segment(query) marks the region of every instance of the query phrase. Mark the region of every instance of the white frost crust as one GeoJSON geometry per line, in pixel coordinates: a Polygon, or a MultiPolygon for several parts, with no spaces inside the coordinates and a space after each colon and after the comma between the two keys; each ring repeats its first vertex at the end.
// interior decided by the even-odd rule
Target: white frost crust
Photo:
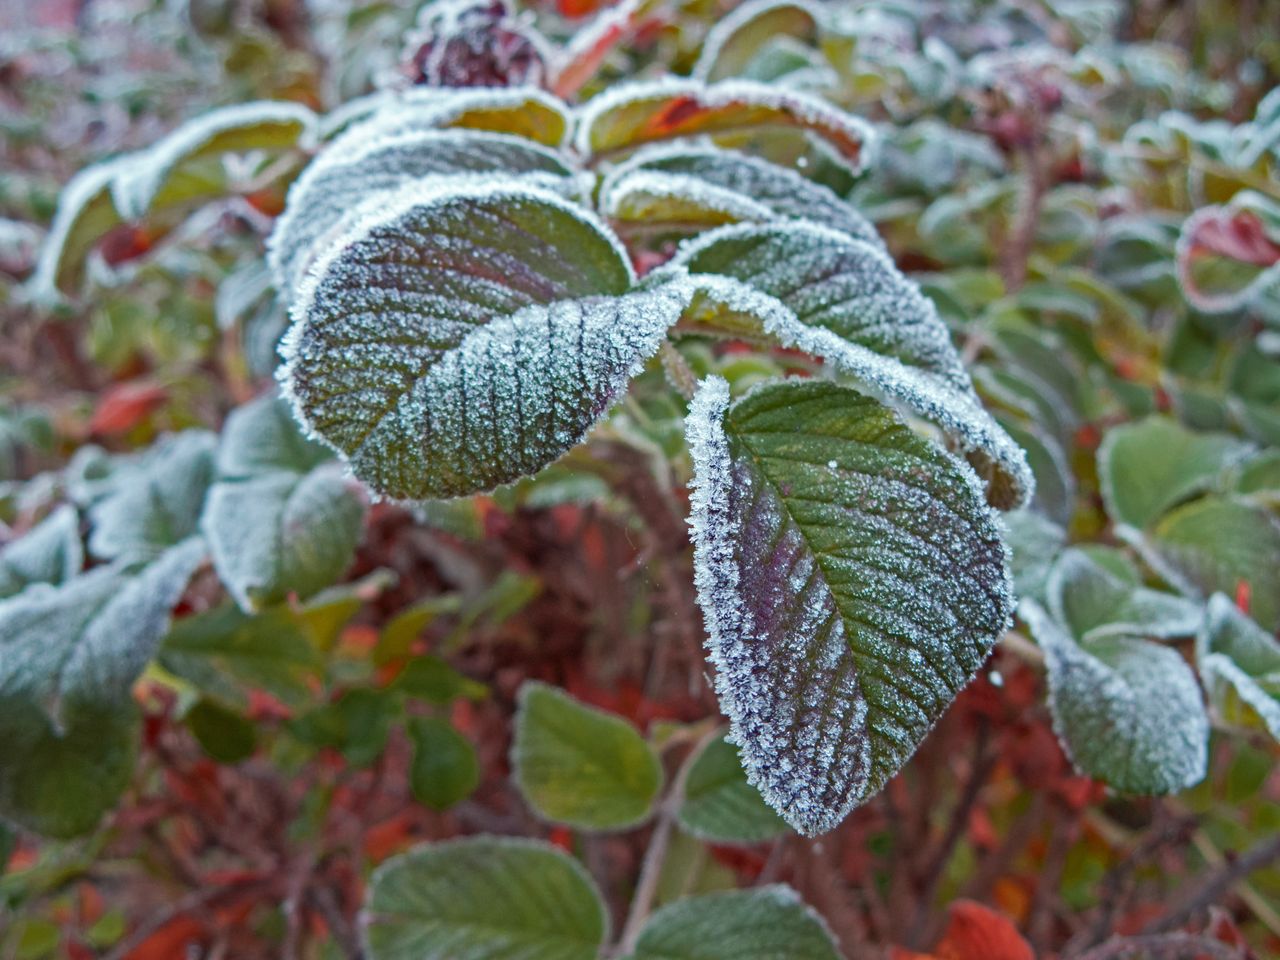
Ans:
{"type": "Polygon", "coordinates": [[[624,215],[625,205],[638,203],[651,205],[662,200],[675,200],[701,209],[723,214],[735,221],[766,222],[774,219],[775,215],[767,206],[732,190],[713,184],[689,174],[641,170],[633,170],[623,176],[607,180],[601,191],[601,211],[607,218],[627,219],[624,215]]]}
{"type": "MultiPolygon", "coordinates": [[[[57,285],[57,275],[67,240],[84,208],[105,191],[109,191],[112,181],[130,159],[127,155],[98,163],[79,171],[66,185],[60,194],[53,222],[40,250],[36,265],[27,287],[36,303],[51,304],[60,301],[63,296],[57,285]]],[[[115,199],[109,199],[115,207],[115,199]]]]}
{"type": "Polygon", "coordinates": [[[859,174],[874,163],[879,136],[871,125],[815,96],[792,89],[745,80],[726,80],[709,85],[691,78],[667,77],[656,81],[641,81],[614,86],[594,97],[578,109],[574,146],[584,156],[593,155],[592,136],[596,124],[608,113],[631,104],[686,97],[709,109],[723,108],[739,102],[793,112],[809,124],[834,130],[861,143],[856,160],[841,153],[842,160],[854,174],[859,174]]]}
{"type": "Polygon", "coordinates": [[[111,185],[113,198],[117,208],[126,219],[138,219],[144,215],[164,181],[176,166],[188,157],[197,156],[216,138],[223,133],[256,124],[297,122],[301,128],[299,143],[306,148],[314,137],[318,119],[312,111],[301,104],[285,101],[259,101],[222,108],[202,115],[184,124],[154,145],[131,158],[131,163],[120,172],[111,185]]]}
{"type": "MultiPolygon", "coordinates": [[[[814,836],[833,828],[855,807],[870,777],[870,738],[862,737],[857,755],[836,756],[831,739],[821,739],[819,731],[806,727],[814,762],[797,766],[783,752],[787,744],[776,735],[794,722],[795,706],[758,676],[759,650],[768,642],[742,595],[742,573],[737,555],[742,533],[738,517],[730,510],[732,490],[738,484],[723,423],[729,404],[728,382],[713,375],[704,380],[692,400],[686,420],[686,437],[694,466],[694,478],[690,486],[690,524],[695,551],[695,585],[708,630],[707,653],[716,670],[715,687],[722,709],[730,719],[729,741],[738,744],[748,781],[760,791],[763,798],[799,832],[814,836]],[[835,809],[821,802],[831,772],[844,789],[844,803],[835,809]]],[[[844,673],[836,680],[842,688],[833,701],[854,714],[840,718],[840,724],[866,728],[867,704],[852,673],[844,673]]],[[[817,666],[831,672],[848,652],[841,619],[837,618],[817,666]]],[[[807,614],[810,627],[825,615],[824,603],[807,614]]]]}
{"type": "Polygon", "coordinates": [[[745,26],[758,17],[779,8],[797,8],[808,14],[816,27],[827,21],[825,9],[807,0],[748,0],[733,9],[725,16],[713,25],[704,39],[699,57],[690,76],[707,83],[712,71],[716,66],[725,45],[745,26]]]}

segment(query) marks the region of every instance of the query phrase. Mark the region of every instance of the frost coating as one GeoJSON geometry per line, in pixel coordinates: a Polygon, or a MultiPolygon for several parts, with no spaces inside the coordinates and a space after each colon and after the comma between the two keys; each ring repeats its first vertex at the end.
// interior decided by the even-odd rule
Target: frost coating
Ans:
{"type": "MultiPolygon", "coordinates": [[[[816,31],[818,24],[826,22],[824,11],[816,5],[800,0],[750,0],[736,7],[714,24],[704,40],[699,58],[692,72],[693,77],[703,81],[718,79],[720,62],[728,49],[744,30],[765,20],[789,19],[809,32],[816,31]]],[[[731,76],[735,71],[731,68],[723,72],[731,76]]],[[[776,36],[776,31],[770,31],[768,40],[776,36]]]]}
{"type": "Polygon", "coordinates": [[[807,223],[760,226],[746,224],[717,229],[682,245],[672,265],[689,269],[705,300],[738,317],[755,317],[778,342],[825,358],[838,371],[855,378],[879,399],[901,406],[941,427],[981,474],[992,479],[989,500],[1004,510],[1027,504],[1034,490],[1034,479],[1023,451],[983,408],[933,304],[896,267],[882,250],[834,231],[807,223]]]}
{"type": "Polygon", "coordinates": [[[580,109],[575,144],[584,157],[634,149],[648,143],[687,137],[730,133],[743,128],[769,124],[791,126],[818,134],[831,144],[853,173],[860,173],[870,164],[876,136],[872,126],[816,97],[792,90],[744,80],[725,81],[711,85],[684,78],[666,78],[662,80],[618,85],[594,97],[580,109]]]}
{"type": "Polygon", "coordinates": [[[618,216],[606,208],[620,205],[625,195],[648,192],[660,197],[686,197],[694,206],[703,201],[713,209],[743,210],[736,219],[762,221],[778,219],[806,220],[841,232],[879,247],[884,246],[873,224],[827,187],[811,181],[792,170],[743,153],[706,146],[660,145],[643,149],[608,173],[601,188],[602,204],[609,216],[618,216]]]}
{"type": "Polygon", "coordinates": [[[61,192],[53,222],[41,248],[29,285],[33,299],[41,303],[56,302],[81,272],[83,257],[92,244],[121,220],[110,191],[110,184],[129,158],[119,157],[83,169],[70,180],[61,192]]]}
{"type": "Polygon", "coordinates": [[[831,383],[793,382],[763,386],[730,407],[726,382],[709,377],[692,401],[685,429],[694,464],[691,512],[699,602],[707,622],[709,655],[716,668],[716,689],[750,781],[793,827],[810,836],[830,829],[896,772],[985,657],[1012,610],[1007,553],[973,471],[912,433],[878,402],[831,383]]]}
{"type": "Polygon", "coordinates": [[[709,220],[714,224],[747,221],[766,222],[774,218],[772,212],[767,206],[739,193],[708,183],[686,174],[637,170],[609,184],[602,193],[601,212],[610,219],[649,223],[665,220],[688,221],[709,220]]]}
{"type": "Polygon", "coordinates": [[[288,102],[262,101],[223,108],[204,114],[185,124],[141,154],[133,155],[114,180],[111,187],[116,206],[126,219],[138,219],[146,213],[182,163],[218,153],[293,146],[313,132],[317,122],[316,114],[302,105],[288,102]]]}
{"type": "Polygon", "coordinates": [[[555,153],[529,141],[508,135],[466,130],[407,130],[376,134],[361,130],[331,147],[309,166],[290,188],[285,212],[278,221],[268,243],[268,260],[277,288],[288,293],[295,289],[320,242],[355,206],[413,181],[432,176],[462,176],[476,183],[520,182],[527,176],[547,185],[573,174],[555,153]]]}
{"type": "Polygon", "coordinates": [[[1207,604],[1204,623],[1197,637],[1196,656],[1209,701],[1226,722],[1241,725],[1262,725],[1273,738],[1280,740],[1280,645],[1274,637],[1241,611],[1224,594],[1214,594],[1207,604]]]}
{"type": "Polygon", "coordinates": [[[681,286],[626,294],[635,278],[618,242],[594,216],[544,190],[511,186],[413,187],[401,191],[362,220],[319,261],[299,296],[285,343],[281,377],[296,413],[311,432],[343,453],[358,476],[383,495],[405,499],[466,495],[532,473],[577,444],[618,395],[689,301],[681,286]]]}
{"type": "Polygon", "coordinates": [[[1069,549],[1062,553],[1049,573],[1046,585],[1047,602],[1052,616],[1083,642],[1124,635],[1166,638],[1191,635],[1197,631],[1201,616],[1200,605],[1184,598],[1124,581],[1103,567],[1081,550],[1069,549]]]}
{"type": "Polygon", "coordinates": [[[1057,734],[1077,770],[1125,792],[1159,794],[1175,792],[1200,782],[1206,773],[1209,724],[1194,675],[1177,651],[1145,640],[1113,636],[1078,645],[1058,623],[1036,603],[1024,599],[1018,611],[1046,655],[1049,687],[1048,702],[1057,734]]]}
{"type": "Polygon", "coordinates": [[[562,101],[536,87],[522,86],[501,88],[413,88],[397,95],[388,95],[377,100],[365,118],[356,125],[348,126],[334,142],[334,146],[374,134],[455,127],[515,134],[550,147],[561,146],[571,123],[568,109],[562,101]]]}
{"type": "Polygon", "coordinates": [[[84,554],[79,531],[79,518],[74,506],[64,505],[55,510],[22,537],[4,547],[0,554],[0,598],[17,593],[30,584],[41,583],[60,584],[74,577],[83,568],[84,554]]]}

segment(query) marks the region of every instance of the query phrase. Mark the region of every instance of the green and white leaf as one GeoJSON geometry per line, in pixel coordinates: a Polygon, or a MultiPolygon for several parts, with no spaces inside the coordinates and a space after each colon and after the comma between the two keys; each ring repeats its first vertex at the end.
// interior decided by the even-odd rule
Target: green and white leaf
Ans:
{"type": "Polygon", "coordinates": [[[648,358],[687,304],[687,290],[675,287],[629,293],[633,277],[626,255],[604,225],[587,212],[546,191],[516,186],[423,187],[412,185],[385,202],[320,260],[296,303],[280,376],[304,426],[347,458],[355,475],[385,497],[412,499],[469,495],[538,471],[581,441],[648,358]]]}
{"type": "Polygon", "coordinates": [[[149,559],[198,532],[201,513],[208,490],[214,479],[217,437],[208,431],[188,430],[162,439],[140,457],[117,464],[106,494],[89,508],[90,531],[89,552],[102,559],[149,559]]]}
{"type": "Polygon", "coordinates": [[[1059,557],[1049,574],[1046,589],[1048,606],[1054,618],[1070,630],[1073,636],[1084,642],[1111,636],[1141,636],[1163,638],[1193,635],[1198,628],[1201,617],[1201,605],[1183,597],[1146,588],[1107,569],[1096,559],[1080,549],[1068,549],[1059,557]]]}
{"type": "Polygon", "coordinates": [[[1004,518],[1007,540],[1012,552],[1011,566],[1017,598],[1032,598],[1046,603],[1046,592],[1050,573],[1067,540],[1066,531],[1049,519],[1031,509],[1024,509],[1008,513],[1004,518]]]}
{"type": "Polygon", "coordinates": [[[643,928],[630,960],[842,960],[835,939],[822,918],[789,886],[778,884],[746,890],[737,890],[680,899],[657,910],[643,928]]]}
{"type": "Polygon", "coordinates": [[[701,52],[692,73],[696,78],[706,81],[715,81],[742,75],[763,48],[783,37],[811,41],[817,38],[819,27],[827,18],[823,9],[803,0],[749,0],[733,9],[714,24],[703,42],[701,52]]]}
{"type": "Polygon", "coordinates": [[[804,223],[765,226],[741,225],[716,229],[682,245],[672,264],[686,269],[699,288],[686,318],[694,328],[728,325],[735,334],[753,326],[781,344],[821,356],[840,374],[851,378],[871,394],[938,425],[990,483],[989,500],[1004,510],[1026,504],[1034,489],[1034,479],[1022,450],[983,408],[935,307],[881,249],[826,228],[804,223]]]}
{"type": "Polygon", "coordinates": [[[204,544],[194,538],[170,550],[152,564],[137,571],[121,563],[100,567],[57,586],[37,583],[0,603],[0,739],[6,746],[0,757],[0,816],[48,836],[66,837],[88,831],[114,802],[131,775],[138,713],[129,693],[133,683],[154,654],[167,627],[171,611],[204,554],[204,544]]]}
{"type": "Polygon", "coordinates": [[[598,891],[585,869],[558,849],[537,841],[476,837],[423,846],[386,862],[374,872],[361,922],[364,944],[371,960],[596,960],[608,934],[607,916],[598,891]]]}
{"type": "Polygon", "coordinates": [[[651,747],[631,725],[619,717],[581,703],[554,687],[530,680],[521,688],[511,755],[513,777],[529,805],[544,819],[588,830],[624,829],[642,823],[651,813],[664,779],[660,762],[651,747]]]}
{"type": "Polygon", "coordinates": [[[720,736],[707,744],[694,759],[686,780],[683,801],[678,812],[679,825],[687,832],[701,839],[717,843],[758,843],[784,835],[789,831],[787,824],[764,800],[757,789],[749,783],[736,747],[720,736]]]}
{"type": "Polygon", "coordinates": [[[6,546],[0,553],[0,598],[8,597],[35,583],[58,585],[70,580],[83,568],[84,552],[79,530],[79,515],[73,506],[65,505],[58,508],[22,537],[6,546]]]}
{"type": "Polygon", "coordinates": [[[1165,794],[1188,788],[1204,778],[1207,767],[1209,725],[1196,677],[1177,651],[1146,640],[1110,635],[1078,645],[1063,627],[1033,601],[1024,601],[1018,611],[1045,653],[1049,687],[1049,705],[1056,732],[1077,769],[1126,793],[1165,794]]]}
{"type": "Polygon", "coordinates": [[[1222,594],[1214,594],[1207,605],[1205,621],[1197,640],[1197,657],[1202,679],[1211,705],[1226,722],[1239,726],[1264,728],[1275,739],[1280,740],[1280,643],[1222,594]]]}
{"type": "Polygon", "coordinates": [[[35,270],[29,282],[32,299],[39,303],[50,304],[75,293],[84,275],[86,257],[99,240],[123,220],[111,195],[110,183],[130,158],[120,157],[85,168],[74,176],[62,190],[53,222],[42,246],[35,270]]]}
{"type": "Polygon", "coordinates": [[[979,483],[969,466],[920,437],[878,401],[827,381],[787,382],[764,385],[730,406],[727,383],[712,377],[700,387],[685,425],[694,463],[692,522],[699,600],[708,626],[717,690],[750,781],[793,828],[809,836],[826,831],[879,789],[906,762],[935,721],[983,662],[1012,613],[1008,560],[996,517],[984,501],[979,483]]]}
{"type": "Polygon", "coordinates": [[[1108,514],[1114,523],[1123,523],[1140,530],[1148,526],[1166,511],[1192,495],[1208,489],[1217,477],[1251,452],[1252,445],[1226,434],[1192,432],[1170,417],[1154,416],[1138,422],[1121,425],[1108,431],[1098,451],[1098,471],[1101,490],[1108,514]]]}

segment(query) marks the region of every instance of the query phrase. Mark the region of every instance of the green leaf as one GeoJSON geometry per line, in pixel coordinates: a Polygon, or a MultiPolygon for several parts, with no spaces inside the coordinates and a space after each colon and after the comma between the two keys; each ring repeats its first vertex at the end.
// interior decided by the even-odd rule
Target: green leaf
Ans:
{"type": "Polygon", "coordinates": [[[1054,563],[1066,543],[1066,531],[1050,520],[1031,510],[1025,509],[1005,515],[1006,539],[1012,551],[1011,565],[1016,593],[1019,598],[1028,597],[1045,602],[1048,579],[1054,563]]]}
{"type": "Polygon", "coordinates": [[[1079,644],[1034,601],[1024,601],[1018,611],[1045,653],[1049,687],[1049,705],[1056,732],[1076,767],[1084,774],[1102,780],[1118,790],[1129,793],[1164,794],[1186,789],[1202,780],[1206,772],[1209,725],[1194,673],[1175,650],[1138,638],[1111,636],[1079,644]]]}
{"type": "Polygon", "coordinates": [[[1265,628],[1273,630],[1280,626],[1280,520],[1271,512],[1242,499],[1207,497],[1176,509],[1161,519],[1145,537],[1148,558],[1179,587],[1199,597],[1219,591],[1234,595],[1241,589],[1248,589],[1251,615],[1265,628]]]}
{"type": "Polygon", "coordinates": [[[685,785],[684,798],[678,816],[681,827],[694,836],[716,843],[756,843],[776,838],[788,832],[787,824],[763,799],[758,790],[749,783],[735,747],[722,737],[709,742],[694,760],[685,785]]]}
{"type": "Polygon", "coordinates": [[[463,675],[439,657],[429,654],[413,658],[408,662],[392,684],[392,688],[409,696],[439,705],[447,705],[460,698],[481,699],[489,692],[485,685],[463,675]]]}
{"type": "Polygon", "coordinates": [[[469,796],[479,784],[480,772],[477,758],[472,744],[446,720],[435,717],[413,717],[408,721],[407,732],[415,749],[409,776],[410,786],[415,798],[429,808],[436,810],[447,809],[469,796]]]}
{"type": "Polygon", "coordinates": [[[805,220],[830,228],[880,247],[881,241],[874,225],[828,188],[811,181],[788,168],[737,152],[707,146],[671,145],[645,149],[610,172],[601,185],[600,209],[612,220],[652,229],[655,223],[700,228],[741,221],[805,220]]]}
{"type": "Polygon", "coordinates": [[[1049,575],[1046,587],[1048,606],[1055,619],[1069,629],[1074,637],[1086,642],[1109,636],[1142,636],[1163,638],[1192,635],[1200,623],[1200,606],[1180,596],[1146,588],[1119,576],[1082,550],[1070,548],[1059,557],[1049,575]]]}
{"type": "Polygon", "coordinates": [[[806,905],[792,888],[780,884],[681,899],[656,911],[643,928],[631,960],[806,960],[840,960],[841,956],[831,933],[820,916],[806,905]]]}
{"type": "Polygon", "coordinates": [[[62,584],[80,572],[84,562],[84,553],[79,531],[79,518],[76,510],[68,505],[59,507],[21,538],[7,545],[0,554],[0,598],[10,596],[35,583],[62,584]]]}
{"type": "Polygon", "coordinates": [[[196,533],[207,490],[214,479],[216,436],[204,430],[188,430],[161,440],[136,461],[120,467],[107,493],[90,508],[90,551],[96,556],[107,559],[149,559],[196,533]]]}
{"type": "Polygon", "coordinates": [[[736,331],[745,322],[781,343],[822,357],[840,373],[856,380],[862,390],[939,425],[991,483],[988,498],[1003,510],[1026,503],[1035,485],[1023,451],[982,407],[935,307],[880,248],[806,222],[760,226],[747,224],[716,229],[682,245],[670,269],[686,268],[699,290],[685,317],[697,327],[732,321],[736,331]]]}
{"type": "Polygon", "coordinates": [[[514,778],[529,805],[543,818],[587,830],[623,829],[637,825],[650,815],[663,781],[661,764],[650,746],[630,724],[616,716],[580,703],[564,692],[542,683],[529,681],[520,690],[511,760],[514,778]]]}
{"type": "Polygon", "coordinates": [[[370,960],[595,960],[607,937],[607,916],[599,894],[589,875],[578,863],[551,846],[535,841],[478,837],[424,846],[386,862],[374,873],[363,918],[364,936],[370,960]]]}
{"type": "Polygon", "coordinates": [[[1280,643],[1240,610],[1223,594],[1214,594],[1207,605],[1205,621],[1197,640],[1197,660],[1210,704],[1226,722],[1243,727],[1262,727],[1275,739],[1280,740],[1280,643]]]}
{"type": "Polygon", "coordinates": [[[454,175],[475,178],[487,174],[537,183],[554,189],[558,182],[568,188],[572,172],[555,152],[527,140],[500,134],[461,130],[400,129],[393,132],[371,132],[359,126],[324,151],[297,180],[290,191],[285,214],[278,219],[269,243],[268,258],[277,288],[291,296],[326,240],[332,240],[344,217],[371,198],[422,178],[454,175]]]}
{"type": "Polygon", "coordinates": [[[407,90],[381,93],[350,102],[326,117],[323,132],[326,137],[342,132],[351,137],[369,137],[376,133],[455,128],[514,135],[549,147],[558,147],[564,142],[573,119],[569,106],[550,94],[531,85],[505,88],[464,88],[414,87],[407,90]],[[350,126],[359,121],[360,127],[350,126]]]}
{"type": "Polygon", "coordinates": [[[133,155],[118,169],[111,187],[115,205],[125,219],[137,220],[154,209],[163,209],[219,195],[225,186],[220,169],[223,155],[256,150],[280,150],[295,147],[304,136],[312,132],[317,119],[310,110],[298,103],[262,101],[221,108],[194,118],[143,152],[133,155]]]}
{"type": "Polygon", "coordinates": [[[301,433],[287,403],[273,393],[268,393],[230,412],[224,424],[218,449],[217,464],[219,476],[237,478],[250,477],[280,471],[304,474],[314,468],[333,461],[333,453],[323,445],[308,439],[301,433]]]}
{"type": "Polygon", "coordinates": [[[628,261],[614,238],[594,217],[546,191],[515,186],[430,189],[412,185],[372,212],[318,264],[295,309],[296,321],[286,340],[283,378],[303,423],[347,457],[355,474],[381,494],[401,499],[468,495],[537,471],[578,443],[624,389],[686,305],[682,293],[668,289],[626,295],[633,279],[628,261]]]}
{"type": "Polygon", "coordinates": [[[782,37],[811,41],[817,39],[820,24],[825,18],[821,9],[796,0],[751,0],[738,6],[714,24],[703,42],[701,53],[692,74],[703,81],[716,81],[742,75],[763,48],[782,37]]]}
{"type": "Polygon", "coordinates": [[[1251,445],[1225,434],[1194,433],[1169,417],[1158,416],[1114,428],[1107,432],[1098,451],[1099,484],[1111,521],[1143,529],[1176,504],[1210,487],[1215,479],[1234,463],[1252,451],[1251,445]]]}
{"type": "Polygon", "coordinates": [[[349,763],[357,767],[369,766],[382,754],[396,713],[396,703],[386,692],[370,689],[353,689],[345,693],[334,702],[310,711],[290,722],[289,729],[296,738],[314,747],[339,750],[349,763]]]}
{"type": "Polygon", "coordinates": [[[29,282],[33,299],[46,304],[58,301],[62,296],[74,294],[84,277],[86,259],[90,251],[108,232],[123,221],[111,195],[110,183],[128,159],[122,157],[88,167],[78,173],[62,190],[53,223],[42,247],[35,271],[29,282]]]}
{"type": "Polygon", "coordinates": [[[51,836],[68,837],[89,831],[121,793],[131,776],[139,717],[129,693],[133,683],[151,658],[168,624],[171,610],[204,555],[204,545],[193,539],[165,553],[154,563],[138,571],[121,564],[100,567],[56,587],[39,583],[0,603],[0,741],[6,745],[0,757],[0,815],[28,829],[51,836]]]}
{"type": "Polygon", "coordinates": [[[731,721],[731,739],[741,747],[748,778],[795,829],[807,835],[825,832],[876,791],[906,762],[930,728],[983,662],[1011,613],[1008,559],[996,518],[984,502],[979,482],[966,464],[910,431],[892,411],[856,391],[827,382],[785,382],[763,385],[730,406],[725,382],[714,377],[701,385],[685,424],[694,463],[692,521],[699,601],[708,625],[720,705],[731,721]]]}
{"type": "Polygon", "coordinates": [[[239,763],[252,755],[256,747],[257,737],[256,727],[242,715],[209,698],[201,698],[183,716],[183,721],[207,755],[219,763],[226,764],[239,763]]]}

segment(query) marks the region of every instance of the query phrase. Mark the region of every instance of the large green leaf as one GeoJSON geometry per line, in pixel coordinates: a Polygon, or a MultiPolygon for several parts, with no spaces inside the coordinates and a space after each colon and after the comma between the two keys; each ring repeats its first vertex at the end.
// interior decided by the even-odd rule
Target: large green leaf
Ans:
{"type": "Polygon", "coordinates": [[[70,579],[80,572],[84,561],[84,553],[79,531],[79,518],[76,510],[68,504],[58,508],[21,538],[5,547],[0,554],[0,598],[16,594],[29,585],[36,583],[60,584],[70,579]]]}
{"type": "Polygon", "coordinates": [[[1068,628],[1075,637],[1085,642],[1107,636],[1132,636],[1165,637],[1188,636],[1195,632],[1200,622],[1200,606],[1180,596],[1146,588],[1107,569],[1094,557],[1078,549],[1069,549],[1060,556],[1049,573],[1046,589],[1048,606],[1056,620],[1068,628]]]}
{"type": "Polygon", "coordinates": [[[989,500],[1003,509],[1026,503],[1035,485],[1023,452],[982,407],[934,305],[896,267],[883,250],[830,229],[800,222],[765,226],[747,224],[716,229],[681,246],[673,266],[686,268],[700,289],[687,315],[695,329],[730,324],[730,331],[739,336],[745,322],[782,343],[821,356],[840,373],[853,378],[870,393],[936,423],[973,462],[980,475],[990,479],[989,500]]]}
{"type": "Polygon", "coordinates": [[[1209,726],[1198,683],[1189,666],[1175,650],[1141,639],[1113,635],[1079,644],[1034,601],[1024,601],[1018,611],[1045,652],[1049,687],[1049,704],[1056,732],[1078,770],[1127,793],[1162,794],[1179,791],[1198,783],[1206,773],[1209,726]]]}
{"type": "Polygon", "coordinates": [[[37,832],[63,837],[88,831],[117,798],[131,776],[139,713],[130,696],[130,687],[154,653],[168,623],[170,612],[204,554],[203,543],[192,539],[164,553],[156,562],[138,571],[121,564],[100,567],[56,587],[39,583],[0,603],[0,741],[6,746],[0,756],[0,815],[37,832]]]}
{"type": "Polygon", "coordinates": [[[430,189],[410,185],[333,246],[316,268],[296,307],[282,374],[298,413],[308,427],[347,457],[355,474],[383,495],[413,499],[471,494],[537,471],[580,441],[657,346],[686,303],[682,290],[628,293],[633,278],[625,255],[606,227],[584,211],[546,191],[509,185],[430,189]]]}
{"type": "Polygon", "coordinates": [[[1229,435],[1191,432],[1171,418],[1157,416],[1109,430],[1098,452],[1099,482],[1108,513],[1113,522],[1127,524],[1138,529],[1145,528],[1168,509],[1191,495],[1204,490],[1233,463],[1251,452],[1251,445],[1229,435]]]}
{"type": "Polygon", "coordinates": [[[209,545],[221,580],[243,610],[252,611],[286,598],[291,592],[306,597],[332,584],[349,567],[363,527],[364,502],[323,447],[302,437],[285,404],[269,394],[231,413],[217,454],[221,479],[211,487],[200,525],[209,545]]]}
{"type": "Polygon", "coordinates": [[[638,940],[631,960],[841,960],[833,936],[820,916],[805,904],[793,889],[780,884],[745,890],[738,890],[681,899],[658,910],[647,922],[638,940]]]}
{"type": "Polygon", "coordinates": [[[291,296],[309,265],[320,251],[325,238],[334,239],[343,219],[377,196],[420,178],[451,175],[476,178],[500,173],[504,179],[520,178],[550,186],[572,174],[558,154],[529,140],[481,131],[413,129],[377,133],[357,127],[330,147],[306,169],[290,189],[285,213],[277,222],[269,242],[268,257],[277,287],[291,296]]]}
{"type": "Polygon", "coordinates": [[[548,820],[590,830],[620,829],[634,826],[649,816],[662,785],[662,768],[651,747],[629,723],[619,717],[578,702],[559,689],[537,682],[528,682],[521,688],[511,759],[515,780],[531,807],[548,820]]]}
{"type": "Polygon", "coordinates": [[[424,846],[386,862],[374,874],[362,919],[364,938],[371,960],[594,960],[607,937],[607,915],[590,875],[575,861],[549,845],[533,841],[479,837],[424,846]]]}
{"type": "Polygon", "coordinates": [[[878,246],[882,244],[873,224],[828,188],[809,180],[792,170],[739,152],[706,146],[668,145],[643,150],[610,172],[602,184],[600,206],[606,216],[642,229],[666,224],[673,228],[699,228],[740,221],[805,220],[829,227],[878,246]]]}
{"type": "Polygon", "coordinates": [[[1242,498],[1206,497],[1172,511],[1151,528],[1143,543],[1152,562],[1175,583],[1191,594],[1203,596],[1219,591],[1235,596],[1239,590],[1249,595],[1251,615],[1266,629],[1280,628],[1280,520],[1271,512],[1242,498]]]}
{"type": "Polygon", "coordinates": [[[1240,610],[1224,594],[1214,594],[1207,605],[1205,621],[1197,640],[1197,658],[1209,702],[1224,720],[1237,726],[1259,726],[1268,731],[1273,738],[1280,740],[1280,643],[1240,610]]]}
{"type": "Polygon", "coordinates": [[[683,800],[678,814],[681,827],[698,838],[719,843],[755,843],[775,838],[788,832],[787,824],[763,799],[757,789],[749,783],[736,748],[720,736],[706,745],[694,759],[686,781],[683,800]]]}
{"type": "Polygon", "coordinates": [[[727,385],[717,378],[703,383],[685,422],[695,467],[692,522],[699,598],[707,622],[718,693],[750,780],[794,828],[809,835],[827,831],[895,774],[985,658],[1012,613],[1008,561],[999,526],[970,467],[909,430],[894,413],[870,397],[828,382],[787,382],[764,385],[730,406],[727,385]]]}

